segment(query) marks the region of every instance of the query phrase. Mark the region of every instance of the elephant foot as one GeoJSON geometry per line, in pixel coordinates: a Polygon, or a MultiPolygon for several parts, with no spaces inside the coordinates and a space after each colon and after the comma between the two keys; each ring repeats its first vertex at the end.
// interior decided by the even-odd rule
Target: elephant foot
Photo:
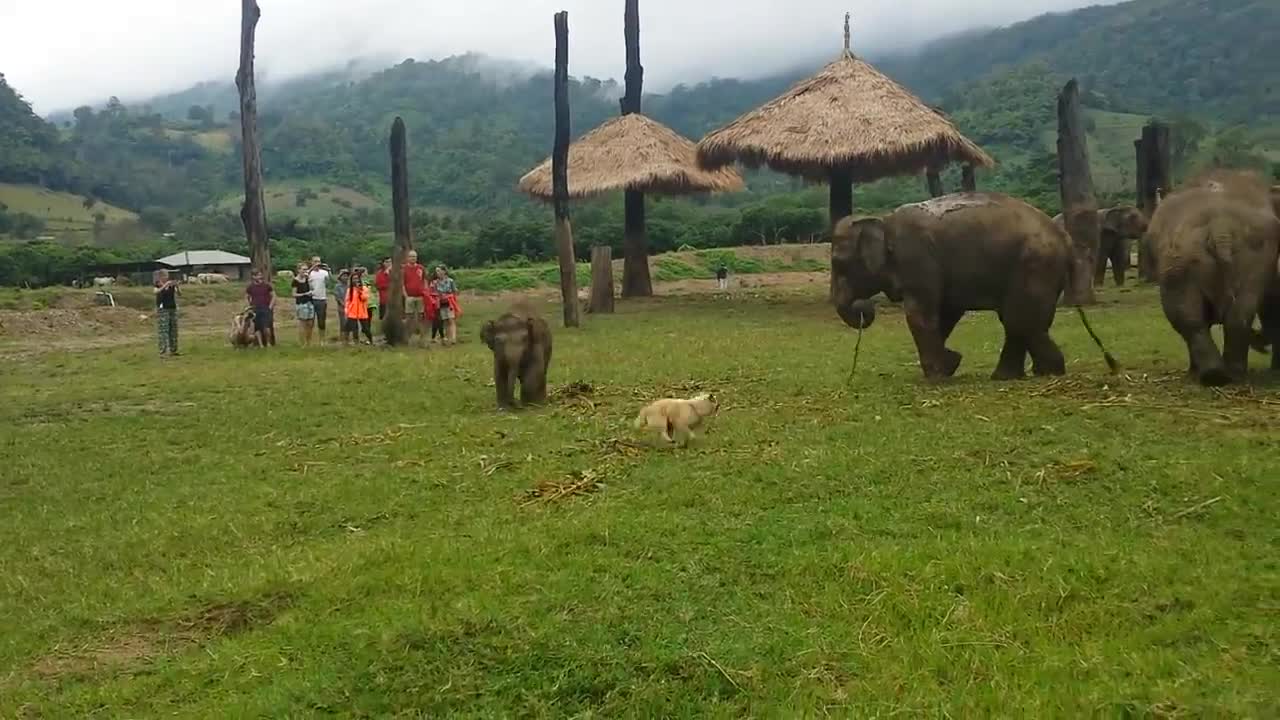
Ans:
{"type": "Polygon", "coordinates": [[[945,348],[940,362],[922,362],[922,366],[926,379],[934,381],[940,381],[948,379],[955,375],[963,359],[962,354],[945,348]]]}
{"type": "Polygon", "coordinates": [[[1011,381],[1022,380],[1026,378],[1025,370],[1021,368],[1018,369],[997,367],[990,378],[994,381],[1011,381]]]}
{"type": "Polygon", "coordinates": [[[1209,369],[1199,373],[1198,378],[1200,384],[1206,387],[1221,387],[1232,383],[1232,375],[1223,367],[1209,369]]]}
{"type": "Polygon", "coordinates": [[[1066,375],[1065,363],[1045,364],[1038,364],[1033,362],[1033,374],[1039,377],[1058,377],[1066,375]]]}

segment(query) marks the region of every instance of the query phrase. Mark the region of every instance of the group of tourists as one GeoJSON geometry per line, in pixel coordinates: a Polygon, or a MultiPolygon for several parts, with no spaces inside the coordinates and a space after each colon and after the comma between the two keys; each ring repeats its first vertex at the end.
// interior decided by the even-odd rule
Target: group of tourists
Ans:
{"type": "MultiPolygon", "coordinates": [[[[390,302],[392,259],[385,257],[371,279],[365,267],[340,269],[336,275],[318,256],[297,266],[290,284],[299,330],[299,342],[304,348],[312,345],[318,331],[318,344],[325,344],[331,296],[343,345],[373,345],[373,317],[385,320],[390,302]]],[[[403,314],[409,334],[421,346],[428,342],[425,327],[431,326],[429,342],[450,346],[457,343],[457,321],[461,314],[457,285],[444,266],[438,266],[429,273],[418,261],[417,252],[409,252],[403,267],[403,314]]],[[[154,274],[157,327],[160,355],[165,356],[177,355],[179,283],[164,269],[154,274]]],[[[245,291],[246,300],[252,310],[255,335],[261,348],[276,346],[274,319],[277,298],[275,289],[262,272],[255,270],[245,291]]]]}

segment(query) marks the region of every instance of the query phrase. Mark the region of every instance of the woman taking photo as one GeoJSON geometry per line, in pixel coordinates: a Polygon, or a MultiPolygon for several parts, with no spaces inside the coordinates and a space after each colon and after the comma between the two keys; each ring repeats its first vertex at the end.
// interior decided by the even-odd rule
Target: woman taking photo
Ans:
{"type": "Polygon", "coordinates": [[[292,291],[296,306],[296,315],[299,325],[299,336],[300,344],[304,347],[310,347],[314,329],[316,316],[310,280],[310,267],[305,263],[300,263],[297,267],[295,277],[292,283],[292,291]]]}
{"type": "Polygon", "coordinates": [[[455,281],[449,276],[443,265],[435,268],[435,277],[432,283],[432,287],[438,296],[440,306],[438,315],[445,325],[445,335],[444,344],[450,346],[457,343],[457,319],[462,314],[457,297],[457,287],[455,281]]]}

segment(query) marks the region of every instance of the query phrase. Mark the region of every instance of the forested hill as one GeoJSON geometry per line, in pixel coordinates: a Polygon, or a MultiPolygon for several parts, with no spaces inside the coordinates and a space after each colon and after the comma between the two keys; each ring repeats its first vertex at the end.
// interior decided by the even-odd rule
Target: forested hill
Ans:
{"type": "Polygon", "coordinates": [[[1275,0],[1135,0],[1117,5],[1091,7],[1069,13],[1045,15],[1010,27],[946,39],[912,56],[881,60],[881,68],[929,98],[942,99],[957,87],[993,71],[1039,61],[1061,75],[1074,76],[1117,111],[1137,113],[1190,113],[1208,119],[1255,123],[1262,115],[1280,119],[1280,4],[1275,0]]]}
{"type": "MultiPolygon", "coordinates": [[[[995,152],[1003,168],[992,183],[1014,190],[1028,171],[1040,186],[1055,87],[1072,74],[1082,78],[1087,104],[1100,113],[1099,138],[1120,148],[1114,156],[1126,165],[1132,124],[1152,114],[1198,121],[1197,142],[1238,122],[1265,127],[1280,118],[1280,30],[1280,1],[1267,0],[1137,0],[1128,3],[1039,18],[1004,29],[967,33],[929,47],[914,57],[878,60],[880,67],[953,115],[959,127],[995,152]]],[[[473,210],[523,206],[513,187],[519,175],[547,155],[552,134],[551,72],[473,55],[438,61],[406,61],[373,73],[361,64],[284,83],[264,82],[260,92],[264,158],[272,217],[386,205],[387,132],[394,115],[403,115],[410,129],[411,185],[417,207],[473,210]]],[[[232,83],[205,83],[180,93],[128,107],[115,100],[102,109],[81,108],[52,125],[35,118],[22,98],[0,80],[0,182],[41,185],[151,216],[229,207],[239,186],[238,129],[232,83]]],[[[694,139],[781,92],[805,72],[753,80],[713,80],[645,97],[645,112],[694,139]]],[[[614,81],[580,78],[571,87],[574,133],[583,133],[616,113],[621,89],[614,81]]],[[[775,177],[754,177],[750,186],[758,194],[791,187],[775,177]]],[[[1236,132],[1232,146],[1248,155],[1255,141],[1236,132]]]]}

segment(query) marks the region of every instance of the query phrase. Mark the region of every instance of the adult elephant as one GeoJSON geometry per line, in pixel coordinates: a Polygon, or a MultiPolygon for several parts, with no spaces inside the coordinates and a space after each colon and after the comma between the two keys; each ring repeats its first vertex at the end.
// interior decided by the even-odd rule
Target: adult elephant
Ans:
{"type": "MultiPolygon", "coordinates": [[[[1142,238],[1149,226],[1145,215],[1139,208],[1129,205],[1121,205],[1098,211],[1100,245],[1096,260],[1094,284],[1100,286],[1104,284],[1107,266],[1110,262],[1116,286],[1124,287],[1131,257],[1131,240],[1142,238]]],[[[1059,214],[1053,218],[1054,224],[1065,231],[1063,215],[1059,214]]]]}
{"type": "Polygon", "coordinates": [[[1280,298],[1277,294],[1277,263],[1280,256],[1280,219],[1269,187],[1255,173],[1217,171],[1197,180],[1166,198],[1153,216],[1148,234],[1161,293],[1162,306],[1169,323],[1187,344],[1191,374],[1206,386],[1219,386],[1243,377],[1247,371],[1249,346],[1254,339],[1253,320],[1261,310],[1265,336],[1280,337],[1280,298]],[[1211,325],[1223,325],[1224,347],[1220,352],[1210,333],[1211,325]]]}
{"type": "Polygon", "coordinates": [[[996,310],[1004,327],[1005,341],[993,379],[1006,380],[1024,377],[1027,354],[1037,375],[1064,375],[1065,357],[1049,335],[1060,296],[1070,281],[1072,251],[1069,238],[1043,212],[1015,198],[995,193],[962,193],[904,206],[884,218],[845,218],[835,228],[832,247],[833,299],[840,317],[854,329],[868,328],[875,319],[868,299],[883,291],[893,301],[902,302],[925,377],[936,380],[954,375],[963,357],[945,345],[963,315],[970,310],[996,310]]]}

